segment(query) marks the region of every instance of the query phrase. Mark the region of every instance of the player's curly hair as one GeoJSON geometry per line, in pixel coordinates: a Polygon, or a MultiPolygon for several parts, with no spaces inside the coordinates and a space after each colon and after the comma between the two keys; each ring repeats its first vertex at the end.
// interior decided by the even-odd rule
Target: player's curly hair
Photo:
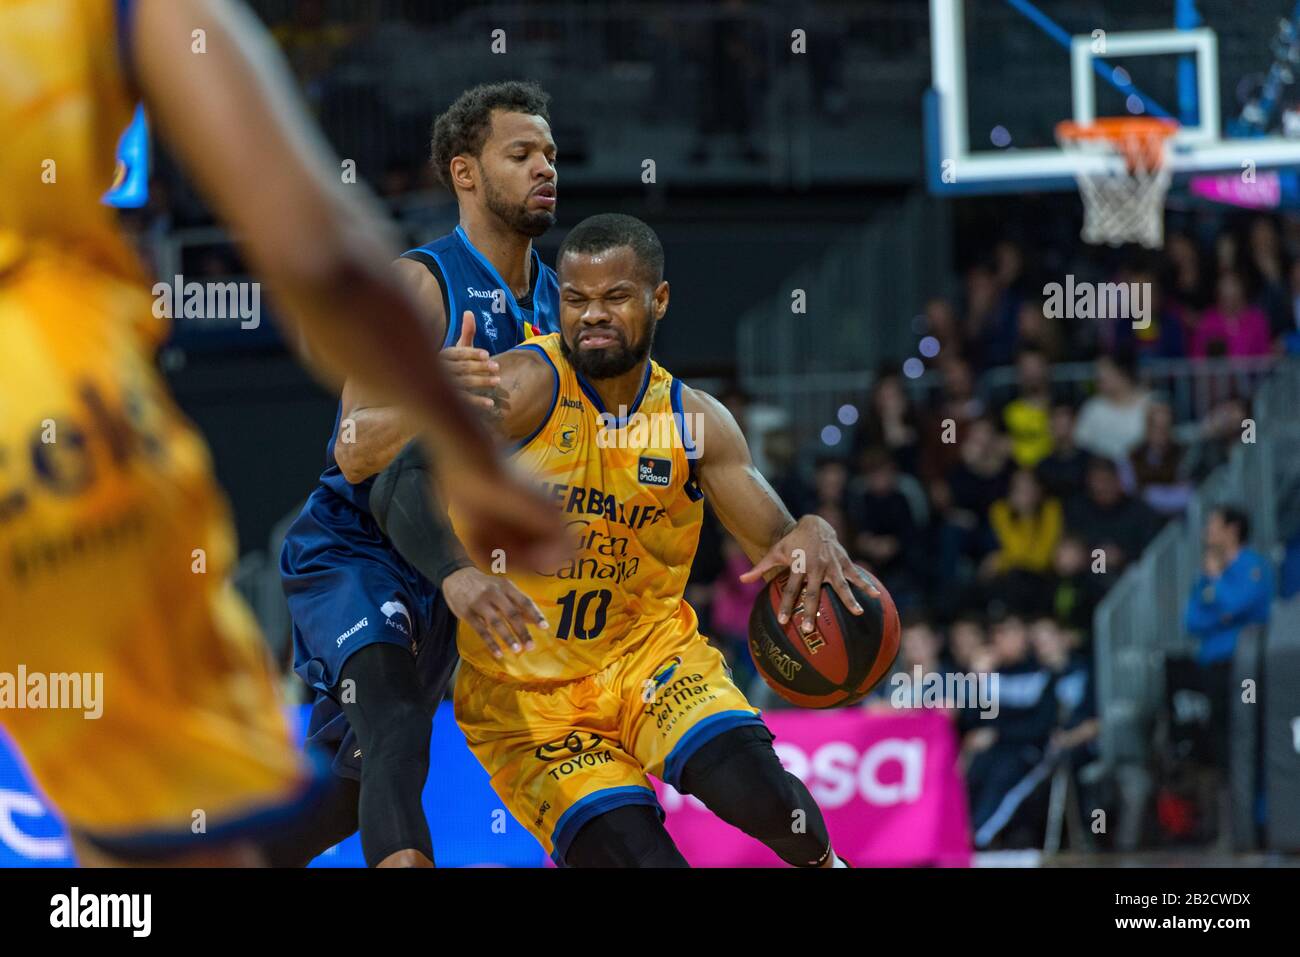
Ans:
{"type": "Polygon", "coordinates": [[[430,161],[440,182],[454,194],[449,169],[450,160],[457,155],[479,156],[490,132],[492,111],[497,109],[540,116],[549,123],[549,95],[536,84],[528,81],[506,81],[476,86],[462,93],[448,109],[436,118],[432,129],[430,161]]]}
{"type": "Polygon", "coordinates": [[[630,247],[636,256],[645,277],[652,285],[656,285],[663,279],[664,263],[663,247],[654,230],[642,221],[630,215],[615,213],[603,213],[588,217],[573,227],[562,242],[555,259],[558,267],[567,253],[598,253],[625,246],[630,247]]]}

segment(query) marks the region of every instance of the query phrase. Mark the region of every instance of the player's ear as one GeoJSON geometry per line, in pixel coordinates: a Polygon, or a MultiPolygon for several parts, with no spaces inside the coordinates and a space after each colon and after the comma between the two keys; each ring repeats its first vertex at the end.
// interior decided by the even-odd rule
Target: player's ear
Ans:
{"type": "Polygon", "coordinates": [[[669,283],[665,280],[661,280],[653,292],[654,308],[654,316],[656,321],[662,320],[667,310],[669,302],[669,283]]]}
{"type": "Polygon", "coordinates": [[[476,184],[476,174],[475,165],[470,158],[462,155],[457,155],[452,158],[449,164],[450,177],[453,187],[465,190],[472,190],[476,184]]]}

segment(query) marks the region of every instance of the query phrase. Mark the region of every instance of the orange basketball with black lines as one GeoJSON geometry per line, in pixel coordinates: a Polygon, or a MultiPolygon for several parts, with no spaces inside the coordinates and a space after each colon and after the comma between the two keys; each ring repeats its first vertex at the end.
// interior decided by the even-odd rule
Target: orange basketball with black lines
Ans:
{"type": "Polygon", "coordinates": [[[890,594],[874,576],[863,570],[872,587],[865,589],[851,582],[852,593],[864,609],[863,615],[853,615],[829,585],[822,586],[816,608],[809,607],[807,592],[798,600],[785,627],[778,620],[782,592],[789,575],[778,576],[757,596],[749,621],[749,649],[759,674],[782,698],[799,707],[820,709],[837,707],[859,701],[889,673],[900,648],[900,619],[890,594]],[[815,627],[809,634],[802,633],[803,622],[811,613],[815,627]]]}

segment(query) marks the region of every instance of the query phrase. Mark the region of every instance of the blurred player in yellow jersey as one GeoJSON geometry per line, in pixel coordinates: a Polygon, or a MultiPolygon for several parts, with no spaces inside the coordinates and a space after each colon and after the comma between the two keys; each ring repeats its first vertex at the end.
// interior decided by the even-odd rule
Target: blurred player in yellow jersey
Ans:
{"type": "MultiPolygon", "coordinates": [[[[863,613],[848,583],[875,587],[849,559],[830,526],[817,515],[795,521],[753,465],[743,435],[721,402],[686,386],[649,357],[656,327],[668,309],[661,243],[647,225],[629,216],[605,214],[582,221],[568,233],[557,255],[561,329],[497,356],[504,400],[498,428],[516,443],[516,460],[543,488],[578,540],[575,556],[542,574],[528,573],[504,554],[508,578],[547,619],[544,630],[530,629],[528,607],[476,609],[458,625],[462,665],[455,688],[455,715],[498,795],[555,859],[566,866],[680,866],[686,863],[666,832],[648,773],[696,797],[720,817],[762,841],[793,866],[837,866],[822,815],[802,782],[782,769],[763,721],[731,679],[720,653],[705,640],[683,592],[696,551],[706,495],[720,520],[756,564],[747,580],[793,565],[783,593],[783,621],[802,587],[817,595],[824,582],[855,615],[863,613]],[[514,645],[530,645],[521,655],[503,652],[514,645]]],[[[408,449],[379,481],[408,466],[408,449]]]]}
{"type": "Polygon", "coordinates": [[[243,243],[246,254],[314,361],[333,383],[350,374],[417,416],[454,501],[470,512],[472,549],[508,544],[540,557],[559,525],[533,492],[509,475],[436,364],[437,348],[418,305],[387,263],[395,249],[360,186],[342,186],[336,161],[297,107],[278,56],[251,14],[224,0],[0,0],[0,538],[0,723],[12,734],[38,783],[66,818],[83,863],[258,864],[257,829],[283,823],[314,797],[315,780],[292,744],[256,625],[225,579],[236,553],[230,522],[202,441],[174,407],[151,365],[165,328],[154,318],[148,280],[101,197],[113,181],[115,144],[140,98],[181,163],[243,243]]]}

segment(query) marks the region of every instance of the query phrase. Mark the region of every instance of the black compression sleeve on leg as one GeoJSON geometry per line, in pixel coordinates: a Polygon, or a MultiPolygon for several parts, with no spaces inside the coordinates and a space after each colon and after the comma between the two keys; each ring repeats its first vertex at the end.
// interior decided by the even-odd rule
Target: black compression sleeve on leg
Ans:
{"type": "Polygon", "coordinates": [[[616,807],[593,818],[581,827],[571,842],[564,859],[565,867],[684,867],[688,866],[661,822],[657,808],[643,804],[616,807]]]}
{"type": "Polygon", "coordinates": [[[259,845],[269,866],[280,868],[306,867],[313,859],[356,832],[358,828],[359,783],[350,779],[333,775],[327,795],[311,810],[305,818],[295,821],[260,840],[259,845]]]}
{"type": "Polygon", "coordinates": [[[471,564],[452,530],[444,508],[432,499],[432,479],[422,445],[413,440],[375,479],[369,497],[370,510],[376,521],[403,557],[418,571],[436,585],[440,585],[447,575],[471,564]]]}
{"type": "Polygon", "coordinates": [[[342,708],[357,737],[363,755],[358,819],[366,863],[372,867],[398,850],[415,850],[433,860],[432,842],[422,803],[422,793],[428,773],[432,720],[422,699],[413,655],[401,646],[383,643],[365,646],[349,658],[341,670],[342,708]]]}
{"type": "Polygon", "coordinates": [[[783,768],[771,744],[772,733],[763,725],[746,725],[723,732],[700,747],[687,761],[681,776],[680,792],[694,795],[723,820],[766,844],[787,863],[798,867],[816,866],[824,862],[830,848],[828,831],[819,808],[803,783],[783,768]]]}

